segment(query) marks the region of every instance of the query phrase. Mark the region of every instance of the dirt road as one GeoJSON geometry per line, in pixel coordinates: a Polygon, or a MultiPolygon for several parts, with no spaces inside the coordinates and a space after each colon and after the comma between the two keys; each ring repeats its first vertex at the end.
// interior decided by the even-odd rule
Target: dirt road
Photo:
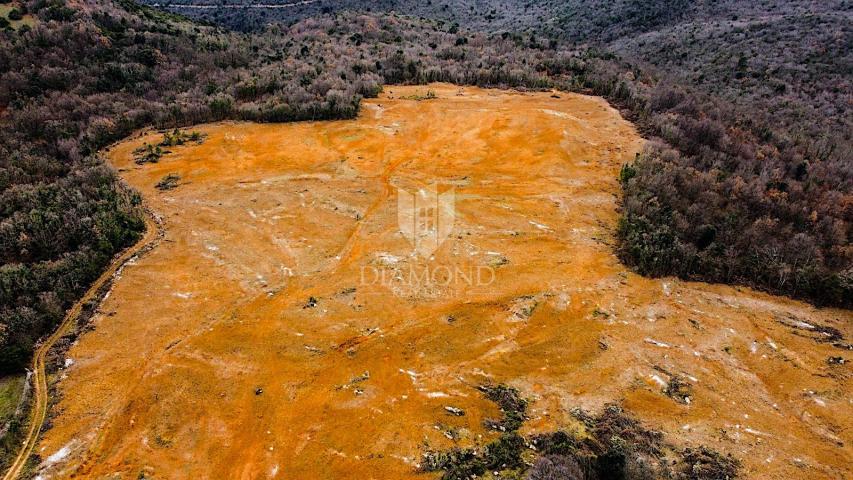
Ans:
{"type": "Polygon", "coordinates": [[[31,378],[33,390],[33,396],[27,432],[20,449],[12,464],[4,475],[3,480],[14,480],[22,474],[37,443],[47,415],[47,407],[49,403],[45,360],[49,352],[57,341],[72,330],[75,325],[84,305],[90,301],[97,300],[102,288],[113,279],[117,272],[131,260],[137,258],[140,252],[153,246],[160,233],[158,225],[151,215],[146,215],[146,231],[139,241],[119,255],[86,292],[67,312],[62,322],[54,332],[37,347],[34,353],[31,378]]]}

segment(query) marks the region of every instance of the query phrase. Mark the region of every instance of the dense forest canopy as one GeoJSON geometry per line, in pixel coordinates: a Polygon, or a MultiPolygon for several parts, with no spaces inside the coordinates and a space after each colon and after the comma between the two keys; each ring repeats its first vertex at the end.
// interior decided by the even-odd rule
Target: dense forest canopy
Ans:
{"type": "MultiPolygon", "coordinates": [[[[620,1],[593,11],[585,2],[495,3],[494,9],[475,9],[475,2],[432,3],[412,11],[433,19],[384,13],[385,1],[354,12],[359,2],[317,3],[305,15],[279,22],[258,21],[241,33],[201,24],[125,0],[33,0],[13,3],[22,18],[0,26],[0,341],[0,371],[16,371],[26,364],[35,341],[56,325],[65,310],[120,250],[135,241],[144,227],[139,196],[125,188],[96,152],[142,127],[170,128],[224,119],[264,121],[353,118],[362,98],[376,96],[384,84],[442,81],[505,88],[558,89],[603,95],[625,112],[652,141],[642,156],[622,170],[623,206],[618,231],[620,256],[642,273],[746,284],[820,303],[850,307],[853,297],[851,117],[850,12],[838,3],[827,4],[819,14],[793,15],[802,2],[772,2],[739,8],[735,2],[688,3],[620,1]],[[535,11],[529,15],[508,15],[510,6],[535,11]],[[589,29],[576,21],[597,14],[589,29]]],[[[388,9],[413,3],[388,2],[388,9]]]]}

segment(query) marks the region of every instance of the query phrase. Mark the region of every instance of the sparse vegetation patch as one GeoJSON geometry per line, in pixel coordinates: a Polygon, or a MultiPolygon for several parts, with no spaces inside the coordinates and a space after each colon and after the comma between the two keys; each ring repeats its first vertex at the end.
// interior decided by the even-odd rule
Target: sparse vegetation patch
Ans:
{"type": "Polygon", "coordinates": [[[519,393],[515,388],[500,384],[495,385],[487,384],[477,388],[491,401],[498,405],[502,413],[502,419],[498,420],[486,420],[486,426],[492,429],[507,432],[513,432],[519,429],[520,427],[527,418],[526,413],[528,403],[526,399],[522,398],[519,393]]]}
{"type": "Polygon", "coordinates": [[[165,132],[163,139],[158,146],[166,147],[183,145],[186,143],[193,142],[200,145],[207,136],[199,132],[195,131],[188,132],[184,130],[180,130],[176,128],[171,132],[165,132]]]}
{"type": "Polygon", "coordinates": [[[433,90],[427,90],[426,94],[417,94],[401,97],[401,98],[409,100],[421,101],[426,100],[430,100],[438,98],[436,94],[433,90]]]}
{"type": "Polygon", "coordinates": [[[179,185],[178,183],[181,177],[177,174],[171,173],[162,178],[155,186],[158,190],[163,191],[171,190],[175,188],[179,185]]]}
{"type": "Polygon", "coordinates": [[[737,478],[739,462],[731,456],[726,456],[704,446],[680,450],[666,443],[661,433],[647,429],[641,423],[615,404],[606,405],[601,414],[593,415],[577,408],[572,412],[577,423],[569,429],[523,437],[516,432],[523,421],[513,421],[522,418],[527,405],[515,389],[504,385],[488,385],[478,387],[488,398],[498,404],[504,414],[503,425],[514,427],[482,447],[463,449],[455,448],[445,451],[428,451],[422,457],[421,470],[427,472],[443,472],[442,480],[466,480],[492,474],[497,478],[510,478],[532,480],[647,480],[665,478],[677,480],[727,480],[737,478]]]}
{"type": "Polygon", "coordinates": [[[157,163],[164,154],[169,153],[168,151],[164,151],[159,145],[154,145],[146,143],[133,151],[135,163],[141,165],[147,163],[157,163]]]}
{"type": "Polygon", "coordinates": [[[206,136],[196,131],[188,132],[177,129],[170,132],[168,131],[163,134],[163,139],[156,145],[145,143],[133,151],[134,157],[134,161],[138,164],[153,163],[157,163],[163,155],[170,153],[170,151],[164,148],[175,146],[180,146],[190,142],[201,144],[206,136]]]}

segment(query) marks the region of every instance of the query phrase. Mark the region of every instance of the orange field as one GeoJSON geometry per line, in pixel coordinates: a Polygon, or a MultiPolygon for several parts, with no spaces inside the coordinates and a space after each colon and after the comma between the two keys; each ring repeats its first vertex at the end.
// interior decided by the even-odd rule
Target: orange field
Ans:
{"type": "Polygon", "coordinates": [[[511,384],[532,402],[523,433],[553,429],[567,422],[574,406],[595,410],[614,400],[679,446],[704,444],[741,459],[745,479],[842,479],[853,466],[853,401],[850,365],[829,365],[828,357],[849,354],[821,340],[814,326],[832,326],[850,337],[853,315],[740,288],[637,276],[619,263],[612,250],[620,164],[633,159],[644,143],[632,126],[601,98],[562,93],[520,93],[436,84],[428,87],[387,87],[381,98],[365,101],[358,120],[285,124],[218,123],[194,128],[207,135],[203,143],[174,147],[155,164],[135,165],[131,152],[145,142],[158,142],[163,134],[147,133],[114,146],[105,155],[164,221],[166,234],[158,247],[125,269],[87,331],[70,350],[51,424],[38,447],[43,478],[257,479],[431,478],[416,471],[424,449],[474,444],[495,436],[481,425],[499,412],[473,387],[487,381],[511,384]],[[416,251],[404,225],[419,214],[403,209],[407,196],[429,187],[444,195],[441,239],[416,251]],[[694,389],[689,404],[678,403],[661,392],[670,372],[688,378],[694,389]],[[161,191],[154,186],[169,173],[179,175],[177,188],[161,191]],[[466,416],[448,416],[445,406],[465,409],[466,416]],[[444,435],[452,427],[459,440],[444,435]]]}

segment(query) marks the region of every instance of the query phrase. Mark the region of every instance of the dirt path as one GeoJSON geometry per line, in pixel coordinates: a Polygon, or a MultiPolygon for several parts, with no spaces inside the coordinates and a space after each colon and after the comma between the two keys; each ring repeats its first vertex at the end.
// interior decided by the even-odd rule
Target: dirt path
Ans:
{"type": "Polygon", "coordinates": [[[28,461],[34,450],[38,440],[47,415],[47,408],[49,401],[45,359],[56,342],[70,331],[75,325],[84,305],[92,300],[96,300],[102,287],[112,280],[117,271],[133,259],[144,249],[151,246],[156,240],[160,234],[160,228],[151,215],[145,215],[146,229],[144,235],[133,246],[126,249],[122,254],[118,256],[85,293],[67,312],[62,322],[53,333],[37,347],[34,353],[31,378],[33,389],[33,398],[28,423],[29,427],[18,454],[12,464],[4,475],[3,480],[13,480],[17,478],[23,473],[28,461]]]}
{"type": "MultiPolygon", "coordinates": [[[[241,5],[237,4],[223,5],[203,5],[170,3],[164,8],[185,9],[254,9],[285,9],[307,5],[309,5],[316,2],[316,0],[303,0],[303,1],[278,4],[253,4],[241,5]]],[[[156,8],[163,7],[158,3],[152,4],[152,6],[156,8]]]]}
{"type": "MultiPolygon", "coordinates": [[[[423,448],[467,447],[495,437],[482,423],[498,411],[470,386],[487,381],[511,384],[532,401],[524,434],[564,427],[574,406],[594,410],[615,400],[679,446],[706,445],[743,459],[745,479],[844,478],[852,463],[853,415],[850,363],[828,361],[849,354],[824,340],[819,327],[832,327],[851,337],[852,313],[825,309],[740,288],[640,277],[619,264],[609,244],[616,220],[617,172],[644,145],[636,130],[602,99],[571,94],[525,93],[431,85],[438,98],[419,102],[427,87],[388,87],[381,98],[366,101],[358,120],[274,125],[223,123],[195,127],[208,135],[203,144],[178,147],[155,164],[135,165],[132,150],[162,137],[154,133],[116,145],[106,154],[128,183],[138,189],[168,226],[160,246],[126,269],[91,322],[92,328],[67,352],[74,364],[62,372],[55,418],[37,448],[44,460],[37,473],[45,478],[350,478],[415,479],[423,448]],[[398,199],[434,183],[454,191],[453,230],[432,253],[419,256],[400,229],[398,199]],[[690,403],[677,403],[664,389],[675,374],[693,385],[690,403]],[[160,192],[154,185],[172,173],[180,177],[177,188],[160,192]],[[446,405],[465,410],[465,416],[448,416],[446,405]]],[[[417,217],[430,224],[434,209],[417,217]]]]}

